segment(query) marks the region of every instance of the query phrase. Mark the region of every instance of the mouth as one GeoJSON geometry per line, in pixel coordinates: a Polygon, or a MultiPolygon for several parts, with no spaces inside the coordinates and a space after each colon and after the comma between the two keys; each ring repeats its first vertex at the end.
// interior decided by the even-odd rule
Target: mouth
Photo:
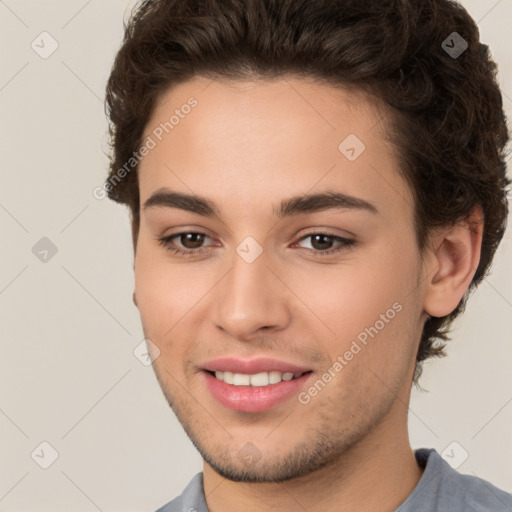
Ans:
{"type": "Polygon", "coordinates": [[[276,407],[298,394],[312,375],[313,371],[294,365],[275,360],[263,359],[248,361],[226,358],[213,361],[206,365],[202,372],[206,386],[213,398],[222,406],[231,410],[255,413],[267,411],[276,407]]]}
{"type": "Polygon", "coordinates": [[[251,374],[236,373],[227,371],[211,371],[205,370],[217,379],[227,384],[235,386],[240,386],[263,387],[289,381],[300,378],[304,374],[310,372],[301,372],[297,373],[274,371],[251,374]]]}

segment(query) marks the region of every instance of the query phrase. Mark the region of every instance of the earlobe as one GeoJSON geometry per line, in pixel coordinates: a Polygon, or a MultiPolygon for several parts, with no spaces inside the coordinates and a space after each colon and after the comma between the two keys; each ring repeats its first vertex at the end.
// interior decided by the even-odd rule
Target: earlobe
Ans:
{"type": "Polygon", "coordinates": [[[133,298],[133,302],[136,307],[138,307],[137,301],[136,299],[136,295],[134,291],[132,297],[133,298]]]}
{"type": "Polygon", "coordinates": [[[430,316],[441,317],[450,314],[457,306],[470,284],[479,264],[483,230],[483,217],[480,207],[475,207],[466,219],[453,226],[443,228],[434,235],[429,253],[427,281],[424,298],[424,309],[430,316]]]}

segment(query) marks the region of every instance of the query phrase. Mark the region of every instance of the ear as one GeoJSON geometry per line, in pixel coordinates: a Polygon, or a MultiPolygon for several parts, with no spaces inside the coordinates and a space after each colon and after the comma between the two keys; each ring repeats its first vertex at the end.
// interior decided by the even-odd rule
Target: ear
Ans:
{"type": "Polygon", "coordinates": [[[435,231],[432,236],[425,256],[427,275],[427,280],[424,290],[424,311],[433,317],[441,317],[450,314],[457,306],[469,286],[479,264],[484,222],[482,210],[477,205],[468,215],[465,219],[453,226],[448,226],[435,231]]]}
{"type": "Polygon", "coordinates": [[[134,305],[138,308],[137,300],[136,299],[136,295],[135,291],[134,291],[132,296],[134,305]]]}

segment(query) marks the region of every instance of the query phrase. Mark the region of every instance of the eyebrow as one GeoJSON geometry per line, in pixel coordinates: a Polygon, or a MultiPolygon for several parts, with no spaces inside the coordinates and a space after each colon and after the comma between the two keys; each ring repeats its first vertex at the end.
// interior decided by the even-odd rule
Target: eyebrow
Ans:
{"type": "MultiPolygon", "coordinates": [[[[325,192],[296,196],[283,200],[278,206],[273,208],[274,215],[279,219],[295,215],[319,212],[332,209],[346,209],[366,211],[375,214],[379,214],[375,205],[361,198],[339,192],[327,191],[325,192]]],[[[173,191],[162,187],[149,197],[143,205],[143,210],[158,207],[176,208],[188,211],[203,216],[221,218],[219,207],[213,202],[206,198],[195,195],[191,195],[173,191]]]]}

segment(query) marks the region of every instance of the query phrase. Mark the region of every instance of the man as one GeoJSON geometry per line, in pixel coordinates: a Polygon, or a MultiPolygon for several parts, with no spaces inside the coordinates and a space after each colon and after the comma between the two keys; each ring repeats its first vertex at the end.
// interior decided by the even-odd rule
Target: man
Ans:
{"type": "Polygon", "coordinates": [[[479,37],[475,23],[461,6],[448,0],[159,0],[142,2],[129,23],[108,84],[107,97],[113,149],[110,173],[104,188],[112,199],[130,206],[135,256],[135,303],[139,309],[156,375],[168,402],[204,460],[203,469],[180,496],[159,511],[355,511],[512,510],[512,496],[477,478],[459,475],[433,450],[412,450],[408,439],[407,415],[412,383],[418,381],[424,359],[442,354],[449,324],[463,309],[469,291],[482,281],[503,234],[507,210],[504,149],[508,136],[494,65],[479,37]]]}

